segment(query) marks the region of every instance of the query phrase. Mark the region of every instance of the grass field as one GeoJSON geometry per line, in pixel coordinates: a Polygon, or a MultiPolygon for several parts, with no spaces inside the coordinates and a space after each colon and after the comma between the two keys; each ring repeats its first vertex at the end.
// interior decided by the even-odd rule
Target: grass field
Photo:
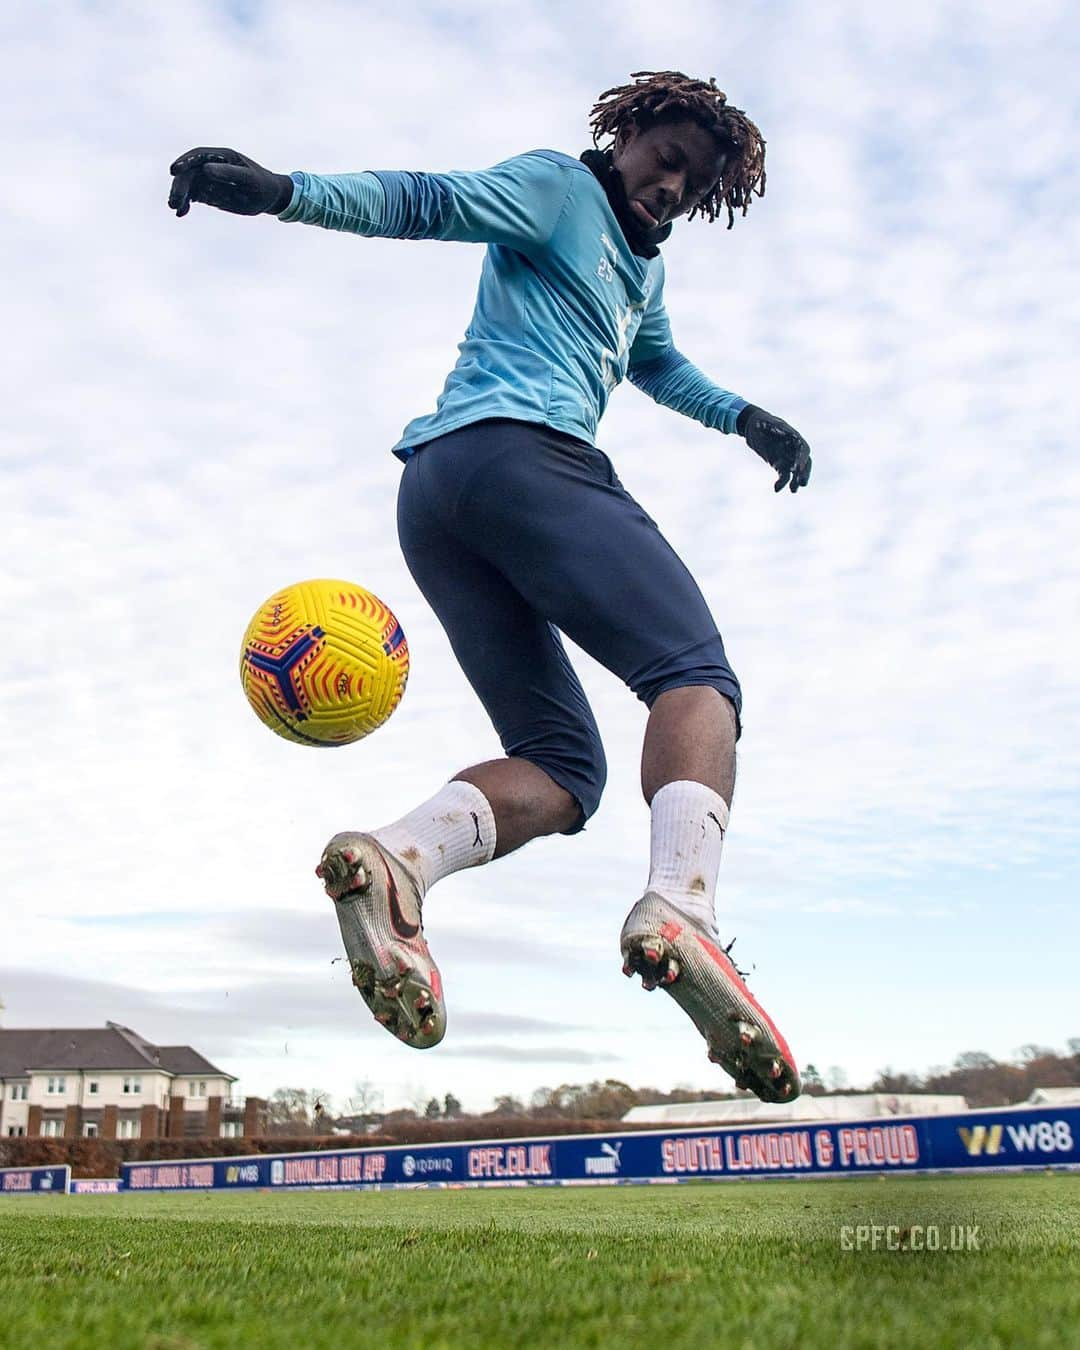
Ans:
{"type": "Polygon", "coordinates": [[[0,1200],[0,1344],[7,1350],[29,1347],[227,1347],[476,1346],[945,1346],[1080,1345],[1080,1175],[1039,1175],[1020,1177],[894,1178],[807,1182],[748,1182],[662,1187],[329,1193],[23,1197],[0,1200]],[[858,1251],[859,1229],[877,1223],[895,1229],[858,1251]],[[910,1250],[935,1225],[946,1251],[910,1250]],[[946,1250],[974,1225],[978,1250],[946,1250]]]}

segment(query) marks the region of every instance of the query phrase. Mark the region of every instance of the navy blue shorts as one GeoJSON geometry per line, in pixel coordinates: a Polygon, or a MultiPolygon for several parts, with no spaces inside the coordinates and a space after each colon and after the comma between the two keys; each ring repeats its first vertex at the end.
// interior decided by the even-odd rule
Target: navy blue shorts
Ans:
{"type": "Polygon", "coordinates": [[[623,487],[603,451],[545,426],[500,419],[472,424],[422,445],[406,462],[398,498],[398,534],[410,572],[445,629],[458,662],[492,720],[506,754],[531,760],[576,798],[583,812],[576,831],[597,808],[606,777],[605,757],[594,716],[562,644],[559,630],[622,680],[649,707],[663,691],[682,686],[713,686],[741,712],[741,689],[727,661],[721,637],[697,584],[653,521],[623,487]]]}

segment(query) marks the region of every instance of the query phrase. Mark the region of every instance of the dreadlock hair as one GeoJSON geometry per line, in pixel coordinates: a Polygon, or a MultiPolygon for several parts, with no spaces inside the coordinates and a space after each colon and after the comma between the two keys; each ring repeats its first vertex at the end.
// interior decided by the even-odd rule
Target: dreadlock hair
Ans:
{"type": "Polygon", "coordinates": [[[736,208],[745,216],[753,196],[763,197],[765,190],[765,141],[756,125],[740,110],[727,104],[726,94],[717,88],[714,77],[707,82],[691,78],[678,71],[632,72],[633,83],[605,90],[589,113],[595,146],[605,134],[614,137],[626,126],[634,123],[641,131],[661,122],[688,120],[696,122],[714,135],[728,156],[720,181],[689,213],[689,220],[700,214],[713,222],[726,207],[729,229],[733,227],[736,208]]]}

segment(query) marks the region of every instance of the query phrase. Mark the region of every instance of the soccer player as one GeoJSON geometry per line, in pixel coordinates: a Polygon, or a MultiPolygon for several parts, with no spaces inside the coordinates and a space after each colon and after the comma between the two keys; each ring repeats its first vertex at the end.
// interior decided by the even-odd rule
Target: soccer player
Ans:
{"type": "Polygon", "coordinates": [[[441,1041],[447,1021],[441,978],[423,935],[421,913],[427,891],[445,875],[504,856],[542,835],[579,832],[598,806],[607,768],[594,717],[559,637],[562,632],[625,682],[648,707],[640,783],[651,812],[651,864],[645,894],[631,909],[620,934],[624,973],[667,990],[706,1038],[710,1058],[765,1101],[791,1101],[801,1090],[797,1067],[782,1036],[747,987],[717,935],[714,894],[734,782],[742,696],[711,612],[691,575],[595,443],[596,427],[612,391],[625,377],[656,401],[725,434],[737,433],[777,472],[776,491],[805,487],[812,467],[807,443],[788,423],[714,384],[675,348],[663,298],[664,264],[659,251],[677,217],[733,223],[765,189],[765,143],[756,125],[714,85],[676,72],[641,72],[602,94],[590,113],[594,147],[577,158],[551,150],[532,150],[481,172],[272,173],[233,149],[196,148],[175,160],[169,205],[182,217],[193,202],[370,236],[481,242],[486,248],[475,311],[434,412],[411,421],[393,451],[403,462],[397,523],[405,560],[500,736],[506,757],[468,767],[406,816],[378,829],[334,835],[316,869],[335,905],[354,981],[378,1021],[407,1044],[424,1049],[441,1041]]]}

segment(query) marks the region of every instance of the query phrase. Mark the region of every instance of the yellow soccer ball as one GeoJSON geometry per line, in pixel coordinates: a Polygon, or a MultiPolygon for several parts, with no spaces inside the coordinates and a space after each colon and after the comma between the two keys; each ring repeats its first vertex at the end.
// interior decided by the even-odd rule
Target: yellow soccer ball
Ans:
{"type": "Polygon", "coordinates": [[[343,581],[324,579],[299,582],[274,594],[259,607],[244,633],[239,672],[246,698],[261,721],[279,735],[296,743],[315,746],[340,746],[362,738],[383,724],[401,701],[408,675],[409,655],[404,633],[393,612],[378,598],[360,586],[343,581]]]}

